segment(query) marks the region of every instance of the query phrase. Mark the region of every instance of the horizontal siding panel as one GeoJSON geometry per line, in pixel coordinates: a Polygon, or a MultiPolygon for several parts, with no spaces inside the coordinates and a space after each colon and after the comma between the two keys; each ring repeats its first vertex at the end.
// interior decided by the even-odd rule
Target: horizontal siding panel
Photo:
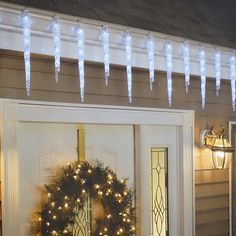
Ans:
{"type": "MultiPolygon", "coordinates": [[[[56,83],[54,77],[54,73],[48,73],[36,72],[32,70],[31,77],[31,82],[32,90],[35,86],[35,88],[42,89],[46,87],[52,90],[56,90],[61,89],[69,91],[74,92],[74,85],[79,86],[79,82],[78,75],[69,75],[60,74],[58,83],[56,83]]],[[[109,82],[109,87],[105,87],[104,79],[99,79],[95,77],[86,77],[85,84],[85,88],[87,93],[92,93],[96,94],[100,93],[104,93],[107,95],[113,95],[115,96],[120,95],[124,96],[127,95],[127,84],[126,80],[114,80],[112,77],[109,82]]],[[[159,80],[159,84],[154,86],[153,91],[150,91],[149,84],[148,82],[140,83],[133,81],[133,97],[167,98],[167,94],[166,89],[166,80],[163,78],[159,80]]],[[[13,69],[1,68],[0,73],[1,83],[9,87],[21,86],[21,88],[25,87],[25,74],[24,70],[17,70],[13,69]]],[[[189,94],[185,95],[185,89],[182,85],[181,87],[176,86],[174,81],[173,88],[173,101],[177,100],[184,102],[194,102],[201,103],[201,97],[198,89],[190,88],[189,94]]],[[[209,103],[226,104],[231,104],[231,96],[229,93],[225,93],[218,97],[215,97],[215,91],[209,91],[208,89],[207,94],[209,98],[208,101],[209,103]]],[[[179,79],[174,80],[179,82],[179,79]]]]}
{"type": "Polygon", "coordinates": [[[229,236],[229,235],[228,231],[227,233],[223,233],[222,235],[222,233],[214,235],[215,236],[229,236]]]}
{"type": "MultiPolygon", "coordinates": [[[[0,87],[0,97],[4,98],[21,99],[30,100],[47,101],[73,103],[81,103],[80,95],[79,91],[78,93],[61,92],[46,90],[31,90],[31,94],[28,98],[25,89],[12,88],[8,88],[0,87]]],[[[130,106],[127,96],[109,96],[98,94],[99,95],[91,94],[85,94],[85,104],[100,104],[113,105],[130,106]]],[[[136,98],[132,105],[142,107],[152,107],[165,108],[167,103],[165,99],[160,100],[136,98]]]]}
{"type": "Polygon", "coordinates": [[[214,171],[214,167],[212,161],[211,156],[208,156],[212,154],[209,153],[209,155],[207,154],[202,154],[202,149],[199,149],[195,148],[196,152],[195,150],[195,171],[196,169],[195,175],[198,171],[211,170],[209,171],[214,171]]]}
{"type": "Polygon", "coordinates": [[[210,170],[214,171],[214,169],[212,161],[210,159],[206,159],[206,161],[205,162],[201,160],[204,158],[197,157],[195,163],[195,171],[208,170],[210,170]]]}
{"type": "Polygon", "coordinates": [[[212,170],[196,171],[195,174],[195,183],[197,184],[201,184],[221,182],[228,182],[229,180],[229,174],[228,170],[218,170],[214,169],[212,170]]]}
{"type": "Polygon", "coordinates": [[[204,197],[208,197],[222,195],[228,195],[229,193],[229,187],[228,183],[217,183],[215,184],[208,184],[196,185],[195,188],[195,194],[196,198],[204,197]]]}
{"type": "Polygon", "coordinates": [[[200,227],[196,227],[196,236],[216,236],[220,235],[225,234],[227,235],[229,231],[229,225],[228,221],[224,221],[220,222],[217,222],[217,224],[214,223],[210,224],[201,225],[200,227]]]}
{"type": "MultiPolygon", "coordinates": [[[[0,86],[0,96],[3,98],[24,99],[29,100],[50,101],[59,102],[66,102],[79,103],[81,102],[80,98],[80,94],[79,90],[73,93],[71,92],[53,91],[47,88],[41,90],[32,88],[30,97],[27,98],[25,88],[12,88],[0,86]]],[[[147,107],[166,108],[168,107],[168,102],[166,98],[160,99],[154,99],[146,97],[133,97],[132,105],[128,103],[128,98],[126,95],[122,96],[117,96],[101,94],[102,93],[96,94],[90,94],[85,91],[85,104],[99,104],[127,106],[147,107]]],[[[189,103],[185,105],[180,101],[175,101],[172,108],[181,109],[192,109],[195,107],[201,110],[201,104],[189,103]]],[[[218,108],[212,109],[215,113],[215,115],[219,115],[220,112],[218,110],[221,106],[215,106],[218,108]]],[[[227,106],[222,106],[223,110],[226,110],[227,106]]],[[[231,110],[231,106],[229,106],[227,110],[231,110]]]]}
{"type": "Polygon", "coordinates": [[[204,224],[218,222],[223,221],[227,221],[229,218],[229,210],[227,207],[225,208],[215,210],[211,210],[199,212],[196,213],[196,225],[198,226],[204,224]]]}
{"type": "Polygon", "coordinates": [[[196,199],[195,208],[196,206],[196,212],[211,210],[217,209],[228,208],[229,206],[229,197],[228,195],[225,195],[221,196],[215,196],[204,198],[200,198],[196,199]]]}

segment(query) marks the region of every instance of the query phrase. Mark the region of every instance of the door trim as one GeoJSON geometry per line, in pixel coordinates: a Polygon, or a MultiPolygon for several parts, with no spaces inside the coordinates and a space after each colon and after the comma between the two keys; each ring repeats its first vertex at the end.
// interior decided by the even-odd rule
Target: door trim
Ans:
{"type": "Polygon", "coordinates": [[[19,197],[20,193],[19,178],[19,163],[18,156],[17,135],[19,122],[51,122],[74,123],[120,124],[141,125],[170,125],[179,127],[180,133],[180,147],[182,147],[180,151],[182,158],[181,166],[182,172],[181,179],[182,193],[180,193],[181,203],[180,208],[182,213],[180,221],[180,234],[175,236],[195,236],[195,206],[194,199],[195,195],[194,180],[193,142],[194,111],[149,108],[110,106],[61,103],[45,102],[37,102],[20,100],[2,99],[0,101],[1,117],[0,116],[1,131],[1,168],[2,186],[3,236],[19,235],[19,226],[18,222],[19,212],[19,197]]]}
{"type": "MultiPolygon", "coordinates": [[[[229,171],[229,236],[232,236],[233,235],[233,231],[232,228],[233,226],[232,219],[233,221],[232,216],[233,215],[232,208],[232,166],[230,162],[229,171]]],[[[229,121],[229,132],[228,130],[229,140],[230,144],[232,144],[232,134],[233,126],[236,126],[236,121],[229,121]]]]}

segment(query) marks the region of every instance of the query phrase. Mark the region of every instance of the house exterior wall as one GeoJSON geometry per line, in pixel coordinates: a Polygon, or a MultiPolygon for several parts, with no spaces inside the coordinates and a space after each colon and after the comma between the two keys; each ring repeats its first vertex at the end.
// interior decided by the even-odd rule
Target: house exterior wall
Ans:
{"type": "MultiPolygon", "coordinates": [[[[179,109],[190,109],[195,111],[195,173],[196,179],[195,183],[196,191],[195,195],[196,203],[196,236],[218,235],[219,236],[228,235],[229,229],[229,213],[228,209],[229,203],[228,199],[229,195],[229,175],[228,170],[220,171],[214,170],[210,158],[210,153],[199,148],[199,133],[201,129],[211,126],[219,127],[221,125],[227,127],[228,120],[236,120],[235,114],[232,110],[231,101],[231,94],[229,82],[222,81],[222,88],[219,97],[215,97],[215,80],[207,80],[206,108],[203,111],[201,107],[200,84],[200,78],[192,78],[189,90],[189,94],[185,94],[184,80],[183,75],[173,75],[173,104],[172,108],[179,109]]],[[[51,57],[33,56],[32,61],[32,71],[31,96],[27,98],[25,87],[23,55],[16,52],[0,51],[0,97],[17,99],[59,102],[63,102],[80,103],[79,84],[77,62],[75,61],[64,59],[62,63],[62,68],[58,83],[55,82],[54,75],[54,62],[51,57]]],[[[104,79],[103,65],[99,64],[86,63],[85,70],[85,103],[94,104],[117,105],[143,107],[168,108],[168,103],[166,87],[166,78],[164,72],[156,73],[156,81],[152,92],[149,88],[149,78],[148,71],[133,68],[133,100],[132,104],[128,104],[127,90],[126,71],[124,67],[112,67],[108,87],[105,86],[104,79]]]]}

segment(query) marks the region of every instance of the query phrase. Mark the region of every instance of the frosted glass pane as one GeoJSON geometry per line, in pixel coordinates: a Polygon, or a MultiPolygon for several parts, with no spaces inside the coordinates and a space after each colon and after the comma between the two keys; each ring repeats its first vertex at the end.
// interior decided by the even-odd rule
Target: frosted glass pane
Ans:
{"type": "Polygon", "coordinates": [[[152,235],[155,236],[167,236],[168,234],[168,191],[167,187],[168,177],[167,151],[167,148],[157,148],[153,147],[152,149],[151,147],[151,165],[152,195],[152,235]]]}

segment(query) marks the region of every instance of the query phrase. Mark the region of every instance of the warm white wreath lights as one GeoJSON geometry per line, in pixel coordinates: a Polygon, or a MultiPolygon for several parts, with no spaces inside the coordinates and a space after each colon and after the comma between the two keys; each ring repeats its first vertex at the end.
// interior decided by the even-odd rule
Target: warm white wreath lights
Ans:
{"type": "MultiPolygon", "coordinates": [[[[25,72],[26,86],[27,94],[30,95],[30,18],[28,10],[24,10],[21,15],[24,40],[24,50],[25,72]]],[[[82,27],[78,26],[75,33],[76,34],[78,49],[78,64],[80,83],[81,100],[84,102],[84,83],[85,85],[84,77],[85,37],[85,33],[82,27]]],[[[124,46],[126,62],[127,82],[129,103],[132,103],[132,37],[130,32],[126,30],[122,40],[124,46]]],[[[58,82],[58,74],[60,71],[60,60],[61,48],[60,41],[61,37],[60,32],[60,22],[58,17],[55,15],[50,23],[50,30],[53,34],[55,65],[55,77],[58,82]]],[[[106,87],[108,84],[108,80],[110,73],[110,36],[108,26],[103,25],[101,31],[99,39],[102,43],[104,58],[104,70],[106,87]]],[[[173,65],[172,44],[168,39],[164,46],[164,50],[166,57],[167,85],[168,101],[170,107],[172,103],[172,73],[173,65]]],[[[206,51],[200,46],[198,54],[199,66],[201,81],[201,87],[202,109],[205,109],[206,91],[206,51]]],[[[153,86],[155,66],[154,67],[155,53],[155,45],[152,36],[149,34],[146,39],[147,60],[149,69],[150,89],[152,90],[153,86]]],[[[188,42],[186,40],[180,45],[183,59],[183,65],[185,77],[186,93],[188,93],[188,89],[190,82],[190,48],[188,42]]],[[[234,111],[235,109],[235,96],[236,98],[235,83],[236,77],[235,72],[236,64],[235,55],[230,55],[229,71],[231,83],[232,99],[232,105],[234,111]]],[[[214,55],[214,63],[216,83],[216,95],[218,96],[220,88],[221,72],[221,53],[220,49],[216,49],[214,55]]]]}

